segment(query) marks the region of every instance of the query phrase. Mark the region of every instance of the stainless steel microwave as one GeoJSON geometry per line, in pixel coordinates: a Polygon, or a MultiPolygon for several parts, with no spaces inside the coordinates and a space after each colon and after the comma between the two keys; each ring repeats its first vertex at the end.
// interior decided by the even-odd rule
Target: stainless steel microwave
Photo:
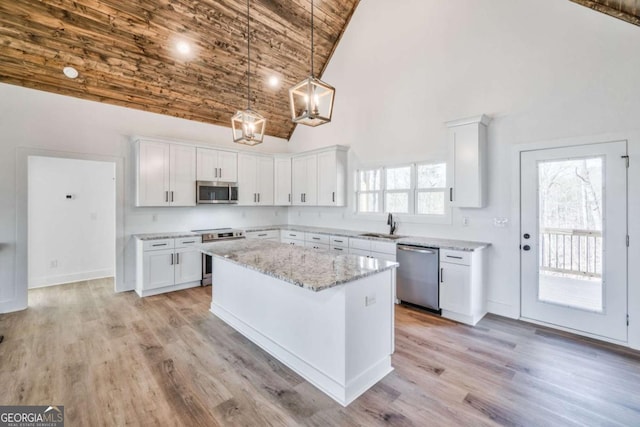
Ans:
{"type": "Polygon", "coordinates": [[[225,182],[203,181],[196,181],[196,190],[197,204],[233,204],[238,203],[238,188],[237,183],[225,182]]]}

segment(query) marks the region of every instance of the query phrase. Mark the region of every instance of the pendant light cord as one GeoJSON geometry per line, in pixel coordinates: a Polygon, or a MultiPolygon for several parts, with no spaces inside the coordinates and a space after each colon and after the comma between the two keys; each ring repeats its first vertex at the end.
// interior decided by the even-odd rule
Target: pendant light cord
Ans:
{"type": "Polygon", "coordinates": [[[247,74],[248,86],[247,84],[248,89],[247,93],[248,109],[249,111],[251,109],[251,105],[250,94],[251,94],[250,87],[250,0],[247,0],[247,58],[248,62],[247,67],[247,74]]]}
{"type": "Polygon", "coordinates": [[[311,62],[311,76],[314,76],[314,4],[313,0],[311,0],[311,62]]]}

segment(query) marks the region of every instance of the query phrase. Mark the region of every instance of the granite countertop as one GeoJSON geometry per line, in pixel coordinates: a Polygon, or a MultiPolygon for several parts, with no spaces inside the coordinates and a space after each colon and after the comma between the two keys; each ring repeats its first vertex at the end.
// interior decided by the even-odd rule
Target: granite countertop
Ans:
{"type": "Polygon", "coordinates": [[[154,233],[138,234],[134,234],[131,236],[141,241],[150,240],[157,240],[173,238],[194,237],[201,236],[201,233],[186,231],[181,232],[176,232],[154,233]]]}
{"type": "Polygon", "coordinates": [[[319,291],[340,285],[387,270],[398,267],[398,263],[353,255],[336,254],[264,240],[244,239],[203,244],[198,247],[203,253],[216,257],[225,259],[234,263],[304,288],[313,291],[319,291]]]}
{"type": "Polygon", "coordinates": [[[400,235],[400,239],[391,239],[382,237],[362,236],[367,231],[359,231],[329,228],[297,225],[274,225],[272,226],[262,226],[247,228],[243,229],[247,232],[252,232],[274,230],[285,230],[323,234],[370,240],[419,245],[442,249],[447,249],[463,251],[475,251],[490,246],[492,243],[483,242],[465,241],[461,240],[400,235]]]}

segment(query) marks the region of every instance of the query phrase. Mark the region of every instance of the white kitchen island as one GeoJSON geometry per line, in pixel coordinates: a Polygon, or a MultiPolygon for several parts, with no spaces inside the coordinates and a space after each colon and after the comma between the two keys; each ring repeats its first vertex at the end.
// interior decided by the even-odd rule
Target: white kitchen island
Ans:
{"type": "Polygon", "coordinates": [[[211,312],[344,406],[350,403],[393,370],[390,358],[394,348],[394,307],[393,298],[397,263],[352,255],[341,255],[262,240],[237,240],[201,245],[201,251],[213,257],[213,279],[211,312]]]}

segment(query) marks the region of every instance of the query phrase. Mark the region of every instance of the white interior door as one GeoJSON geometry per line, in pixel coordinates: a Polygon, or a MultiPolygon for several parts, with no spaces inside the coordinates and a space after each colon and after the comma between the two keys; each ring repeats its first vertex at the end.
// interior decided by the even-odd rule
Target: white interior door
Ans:
{"type": "Polygon", "coordinates": [[[592,335],[620,341],[627,341],[627,181],[626,141],[521,152],[521,255],[522,317],[592,335]]]}

